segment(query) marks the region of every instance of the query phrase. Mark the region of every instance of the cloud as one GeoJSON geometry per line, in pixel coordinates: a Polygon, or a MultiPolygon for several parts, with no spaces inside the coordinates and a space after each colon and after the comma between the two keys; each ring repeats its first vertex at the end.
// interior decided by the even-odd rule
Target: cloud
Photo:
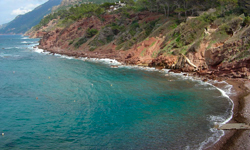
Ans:
{"type": "Polygon", "coordinates": [[[24,7],[21,7],[12,11],[11,14],[12,15],[19,15],[24,14],[31,11],[38,6],[40,5],[38,4],[30,4],[24,7]]]}
{"type": "Polygon", "coordinates": [[[27,13],[27,12],[32,10],[38,6],[48,1],[49,0],[0,0],[0,24],[3,24],[8,22],[12,20],[18,15],[22,14],[27,13]]]}
{"type": "Polygon", "coordinates": [[[19,8],[17,9],[12,11],[11,15],[19,15],[24,14],[32,10],[28,9],[28,10],[23,8],[19,8]]]}

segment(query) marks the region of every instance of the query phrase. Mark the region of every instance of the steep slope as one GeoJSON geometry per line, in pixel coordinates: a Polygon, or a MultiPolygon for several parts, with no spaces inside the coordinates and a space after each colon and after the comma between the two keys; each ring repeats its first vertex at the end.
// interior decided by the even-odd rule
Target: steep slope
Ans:
{"type": "Polygon", "coordinates": [[[52,7],[53,7],[60,4],[62,0],[49,0],[49,1],[39,6],[32,11],[27,13],[26,14],[17,16],[14,20],[9,23],[5,27],[0,29],[0,34],[23,34],[33,26],[39,23],[43,17],[51,12],[52,7]]]}
{"type": "Polygon", "coordinates": [[[62,0],[61,4],[53,7],[52,10],[52,12],[58,11],[59,10],[66,9],[72,6],[81,4],[82,3],[87,2],[87,0],[62,0]]]}
{"type": "MultiPolygon", "coordinates": [[[[208,11],[200,16],[192,17],[181,23],[178,22],[175,17],[166,19],[164,15],[160,13],[155,13],[147,11],[135,12],[127,12],[125,8],[111,13],[96,14],[98,11],[89,12],[81,19],[72,22],[68,16],[61,21],[59,18],[51,20],[47,25],[29,35],[42,37],[39,47],[54,53],[58,53],[80,57],[109,58],[116,59],[127,64],[133,64],[147,66],[151,66],[170,69],[177,72],[189,72],[193,74],[200,75],[215,79],[217,77],[242,78],[250,78],[250,54],[249,49],[250,41],[248,37],[250,37],[250,26],[249,17],[237,14],[229,14],[225,15],[222,11],[213,9],[208,11]],[[62,22],[71,23],[61,26],[62,22]]],[[[93,5],[87,4],[81,7],[88,8],[93,5]]],[[[93,10],[100,9],[95,5],[93,10]]],[[[74,8],[70,11],[74,12],[74,8]]]]}

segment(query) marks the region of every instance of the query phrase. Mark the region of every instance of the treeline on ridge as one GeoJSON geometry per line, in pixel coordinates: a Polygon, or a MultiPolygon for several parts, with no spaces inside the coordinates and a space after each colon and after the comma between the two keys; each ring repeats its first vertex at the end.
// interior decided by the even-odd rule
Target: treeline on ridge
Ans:
{"type": "MultiPolygon", "coordinates": [[[[198,15],[197,12],[209,9],[210,8],[219,8],[226,13],[235,12],[244,13],[248,16],[250,5],[250,1],[246,0],[240,0],[242,1],[234,0],[174,0],[176,1],[168,0],[136,0],[138,1],[130,0],[121,1],[126,3],[126,7],[122,8],[122,12],[129,11],[138,12],[142,11],[146,11],[162,13],[167,17],[177,15],[178,19],[181,19],[182,16],[186,17],[189,16],[194,16],[198,15]]],[[[99,16],[107,11],[104,10],[109,9],[111,5],[115,5],[114,3],[106,2],[102,4],[97,4],[93,3],[77,5],[73,6],[69,9],[60,10],[54,13],[50,14],[43,18],[39,24],[35,26],[35,30],[41,27],[46,25],[53,19],[61,18],[62,24],[68,24],[72,23],[77,20],[94,15],[99,16]]]]}

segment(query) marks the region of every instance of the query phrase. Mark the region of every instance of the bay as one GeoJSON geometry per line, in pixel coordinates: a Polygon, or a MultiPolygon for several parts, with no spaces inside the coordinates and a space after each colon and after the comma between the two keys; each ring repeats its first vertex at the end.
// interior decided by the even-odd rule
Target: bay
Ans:
{"type": "Polygon", "coordinates": [[[0,35],[0,132],[5,134],[0,139],[0,149],[200,149],[204,146],[213,144],[224,132],[213,129],[215,122],[223,122],[232,115],[232,102],[212,85],[173,74],[166,76],[163,72],[144,70],[134,67],[124,66],[117,68],[111,68],[109,63],[101,63],[97,61],[85,61],[78,59],[68,59],[59,55],[55,56],[37,52],[32,46],[37,45],[38,39],[32,39],[19,35],[0,35]]]}

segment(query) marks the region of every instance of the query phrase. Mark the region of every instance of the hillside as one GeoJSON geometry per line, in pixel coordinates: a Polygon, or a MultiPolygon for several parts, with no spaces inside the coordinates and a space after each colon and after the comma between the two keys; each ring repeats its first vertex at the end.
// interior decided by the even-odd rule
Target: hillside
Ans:
{"type": "Polygon", "coordinates": [[[57,6],[53,7],[52,12],[56,12],[60,10],[63,10],[68,9],[73,6],[79,5],[87,3],[91,3],[100,4],[105,2],[109,2],[111,0],[90,0],[92,1],[86,0],[62,0],[61,4],[57,6]]]}
{"type": "Polygon", "coordinates": [[[218,77],[241,78],[250,78],[249,70],[250,66],[250,55],[249,48],[250,42],[249,38],[250,30],[250,20],[246,13],[242,14],[246,9],[232,7],[228,7],[224,9],[209,9],[210,6],[202,11],[196,11],[196,15],[188,17],[191,12],[180,12],[175,10],[169,14],[159,11],[153,11],[153,8],[141,9],[144,6],[140,4],[140,11],[135,11],[136,6],[122,8],[107,14],[104,5],[88,4],[84,4],[79,7],[72,8],[62,14],[58,13],[42,21],[44,23],[28,33],[31,37],[42,37],[39,47],[54,53],[59,53],[79,57],[112,58],[116,59],[127,64],[131,64],[164,68],[171,69],[175,72],[188,72],[214,79],[218,77]]]}
{"type": "MultiPolygon", "coordinates": [[[[220,81],[230,79],[236,81],[242,81],[242,85],[231,83],[237,90],[241,89],[244,90],[244,81],[250,79],[250,32],[249,1],[245,0],[240,1],[234,0],[215,0],[211,1],[191,0],[187,1],[155,0],[138,0],[137,2],[126,0],[127,4],[124,8],[119,6],[116,10],[110,8],[115,3],[105,3],[101,5],[93,4],[82,4],[66,10],[61,10],[46,17],[37,25],[30,30],[27,35],[41,38],[39,48],[44,49],[52,54],[57,53],[76,57],[99,58],[108,58],[115,59],[126,65],[134,65],[155,67],[159,69],[170,69],[170,72],[186,72],[182,75],[201,77],[205,81],[211,79],[220,81]]],[[[249,149],[248,131],[233,131],[226,135],[227,141],[218,142],[220,148],[209,147],[208,149],[238,149],[240,148],[249,149]]],[[[249,108],[245,106],[245,101],[242,97],[249,91],[245,89],[245,92],[241,92],[239,101],[235,102],[236,114],[235,112],[236,122],[243,122],[249,125],[249,120],[241,113],[249,108]],[[237,109],[240,110],[238,114],[237,109]]],[[[115,68],[120,66],[110,66],[115,68]]]]}
{"type": "Polygon", "coordinates": [[[1,29],[7,26],[9,24],[8,23],[0,25],[0,29],[1,29]]]}
{"type": "Polygon", "coordinates": [[[49,0],[49,1],[39,6],[32,11],[27,13],[26,14],[17,16],[14,20],[9,23],[4,27],[0,29],[0,34],[22,34],[29,30],[31,27],[37,24],[41,21],[43,17],[51,12],[52,7],[53,7],[60,4],[62,0],[49,0]]]}

